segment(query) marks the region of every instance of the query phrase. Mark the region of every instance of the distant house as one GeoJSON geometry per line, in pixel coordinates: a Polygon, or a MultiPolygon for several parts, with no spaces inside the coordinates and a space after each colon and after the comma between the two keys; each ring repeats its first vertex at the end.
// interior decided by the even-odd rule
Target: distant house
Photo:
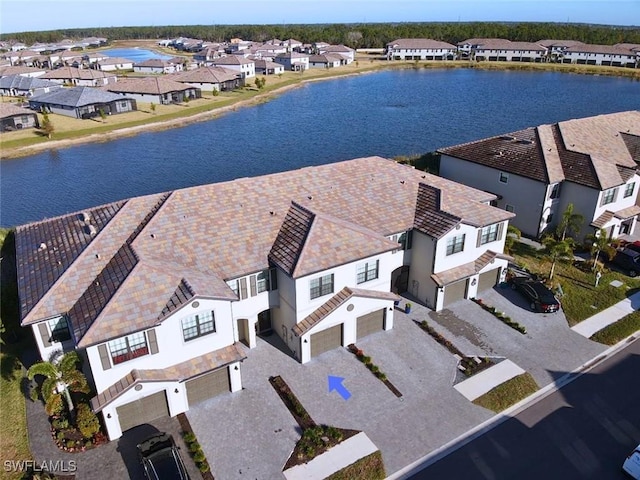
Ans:
{"type": "Polygon", "coordinates": [[[208,63],[212,66],[218,66],[238,71],[243,79],[250,78],[255,76],[255,65],[254,61],[240,56],[231,55],[215,59],[208,63]]]}
{"type": "Polygon", "coordinates": [[[388,60],[454,60],[456,56],[457,47],[449,43],[423,38],[417,38],[411,39],[403,38],[387,43],[386,48],[386,56],[388,60]]]}
{"type": "Polygon", "coordinates": [[[350,48],[343,45],[330,45],[318,48],[318,54],[337,54],[343,57],[343,64],[346,65],[352,63],[355,59],[355,50],[350,48]]]}
{"type": "Polygon", "coordinates": [[[635,68],[637,66],[638,56],[637,52],[632,50],[631,48],[613,45],[597,45],[579,44],[567,48],[564,54],[563,63],[567,63],[608,66],[625,67],[635,68]]]}
{"type": "Polygon", "coordinates": [[[282,65],[286,71],[303,71],[309,69],[309,55],[295,52],[289,52],[278,54],[274,59],[274,61],[282,65]]]}
{"type": "Polygon", "coordinates": [[[243,85],[244,83],[237,71],[232,70],[221,67],[202,67],[193,70],[176,74],[171,77],[172,80],[209,92],[218,91],[226,91],[235,89],[243,85]]]}
{"type": "Polygon", "coordinates": [[[218,44],[214,45],[211,45],[201,50],[193,55],[193,60],[199,64],[205,65],[214,60],[220,58],[224,55],[224,47],[218,44]]]}
{"type": "Polygon", "coordinates": [[[81,119],[85,119],[99,116],[101,111],[108,115],[129,112],[137,109],[136,101],[131,98],[127,98],[96,88],[82,86],[78,87],[63,88],[29,99],[30,108],[39,111],[45,110],[49,112],[81,119]]]}
{"type": "Polygon", "coordinates": [[[41,78],[53,81],[62,84],[68,84],[78,86],[88,86],[95,87],[117,82],[117,78],[115,74],[111,74],[96,70],[90,69],[81,69],[66,66],[53,70],[41,76],[41,78]]]}
{"type": "Polygon", "coordinates": [[[309,55],[309,68],[332,68],[342,66],[343,58],[338,55],[326,54],[322,54],[318,55],[309,55]]]}
{"type": "Polygon", "coordinates": [[[187,98],[193,99],[201,97],[201,89],[163,77],[152,77],[148,78],[130,78],[121,80],[114,84],[109,85],[105,88],[110,92],[143,102],[167,105],[173,103],[181,103],[187,98]]]}
{"type": "Polygon", "coordinates": [[[133,67],[134,72],[152,74],[167,74],[181,72],[183,68],[184,59],[177,57],[168,60],[158,59],[150,59],[134,64],[133,67]]]}
{"type": "Polygon", "coordinates": [[[0,132],[12,131],[27,128],[35,128],[40,127],[36,113],[27,109],[8,103],[0,103],[0,132]]]}
{"type": "Polygon", "coordinates": [[[519,62],[541,62],[547,57],[547,49],[537,43],[525,42],[512,42],[508,40],[496,39],[489,42],[479,44],[475,46],[473,53],[473,58],[477,61],[496,61],[519,62]]]}
{"type": "Polygon", "coordinates": [[[95,68],[102,71],[109,71],[132,70],[133,68],[133,61],[123,58],[116,57],[112,57],[107,59],[96,62],[93,66],[95,68]]]}
{"type": "Polygon", "coordinates": [[[63,87],[58,83],[34,77],[27,77],[19,75],[12,75],[0,78],[0,95],[7,96],[24,96],[28,97],[42,94],[63,87]]]}
{"type": "Polygon", "coordinates": [[[16,66],[7,65],[0,67],[0,77],[3,77],[13,75],[19,75],[27,77],[41,77],[47,73],[47,70],[43,68],[38,68],[22,66],[16,66]]]}
{"type": "Polygon", "coordinates": [[[583,42],[571,40],[564,40],[546,39],[536,42],[540,45],[547,48],[547,54],[546,59],[550,62],[562,62],[564,55],[568,48],[573,47],[579,45],[583,45],[583,42]]]}
{"type": "Polygon", "coordinates": [[[254,61],[256,74],[270,75],[275,74],[282,74],[285,70],[283,65],[266,59],[258,59],[254,61]]]}

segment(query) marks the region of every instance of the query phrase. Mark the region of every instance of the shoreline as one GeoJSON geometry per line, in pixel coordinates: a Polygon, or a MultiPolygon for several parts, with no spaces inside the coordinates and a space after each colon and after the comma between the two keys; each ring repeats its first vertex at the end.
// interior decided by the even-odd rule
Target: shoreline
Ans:
{"type": "Polygon", "coordinates": [[[41,153],[45,151],[52,151],[95,142],[101,143],[133,136],[140,133],[161,131],[214,119],[238,108],[251,107],[270,100],[286,92],[313,82],[323,81],[374,73],[392,69],[471,69],[554,72],[568,74],[604,75],[639,80],[640,73],[635,71],[630,74],[608,70],[600,72],[589,69],[573,69],[571,65],[563,66],[559,68],[543,67],[551,64],[511,65],[489,62],[465,64],[433,63],[422,63],[417,65],[411,61],[400,63],[383,63],[363,68],[359,71],[344,73],[339,71],[334,75],[330,75],[313,78],[302,79],[293,84],[285,85],[263,93],[258,93],[251,98],[239,100],[232,104],[213,108],[207,111],[168,120],[163,120],[130,127],[118,128],[102,133],[95,133],[68,139],[54,140],[22,146],[5,148],[0,144],[0,162],[29,156],[41,153]]]}

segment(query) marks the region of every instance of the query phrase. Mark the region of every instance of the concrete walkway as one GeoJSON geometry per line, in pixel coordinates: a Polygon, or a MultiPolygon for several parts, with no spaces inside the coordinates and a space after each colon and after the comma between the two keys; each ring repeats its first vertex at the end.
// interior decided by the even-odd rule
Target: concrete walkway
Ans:
{"type": "Polygon", "coordinates": [[[361,432],[330,449],[328,451],[305,464],[295,466],[283,472],[287,480],[307,480],[327,478],[334,473],[354,463],[360,459],[373,453],[378,449],[368,437],[365,433],[361,432]]]}
{"type": "Polygon", "coordinates": [[[610,307],[602,311],[572,327],[572,330],[590,339],[593,334],[617,321],[640,308],[640,291],[610,307]]]}
{"type": "Polygon", "coordinates": [[[506,359],[501,362],[489,368],[478,373],[466,380],[454,385],[455,389],[469,400],[472,401],[488,392],[497,386],[521,374],[526,373],[523,369],[508,359],[506,359]]]}

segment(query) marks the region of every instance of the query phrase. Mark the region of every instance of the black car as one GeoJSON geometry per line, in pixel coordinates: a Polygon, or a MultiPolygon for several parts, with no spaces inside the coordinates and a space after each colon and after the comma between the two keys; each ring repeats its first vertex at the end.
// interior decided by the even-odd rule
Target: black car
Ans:
{"type": "Polygon", "coordinates": [[[551,290],[538,280],[527,276],[514,276],[509,279],[512,289],[519,291],[530,303],[530,308],[536,312],[549,313],[553,313],[558,311],[560,307],[560,303],[551,290]]]}
{"type": "Polygon", "coordinates": [[[640,253],[629,248],[625,248],[625,249],[617,251],[615,256],[613,262],[618,266],[627,274],[632,277],[637,276],[640,271],[640,253]]]}
{"type": "Polygon", "coordinates": [[[190,480],[178,451],[178,448],[175,444],[173,437],[169,433],[160,432],[149,437],[137,445],[138,453],[146,475],[147,479],[152,480],[190,480]]]}

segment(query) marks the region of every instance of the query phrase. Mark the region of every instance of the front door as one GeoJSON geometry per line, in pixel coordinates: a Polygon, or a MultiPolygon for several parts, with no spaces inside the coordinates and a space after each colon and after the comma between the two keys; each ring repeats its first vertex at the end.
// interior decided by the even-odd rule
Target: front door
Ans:
{"type": "Polygon", "coordinates": [[[258,321],[256,325],[256,330],[258,334],[263,334],[270,333],[272,329],[271,321],[270,310],[266,310],[258,314],[258,321]]]}

